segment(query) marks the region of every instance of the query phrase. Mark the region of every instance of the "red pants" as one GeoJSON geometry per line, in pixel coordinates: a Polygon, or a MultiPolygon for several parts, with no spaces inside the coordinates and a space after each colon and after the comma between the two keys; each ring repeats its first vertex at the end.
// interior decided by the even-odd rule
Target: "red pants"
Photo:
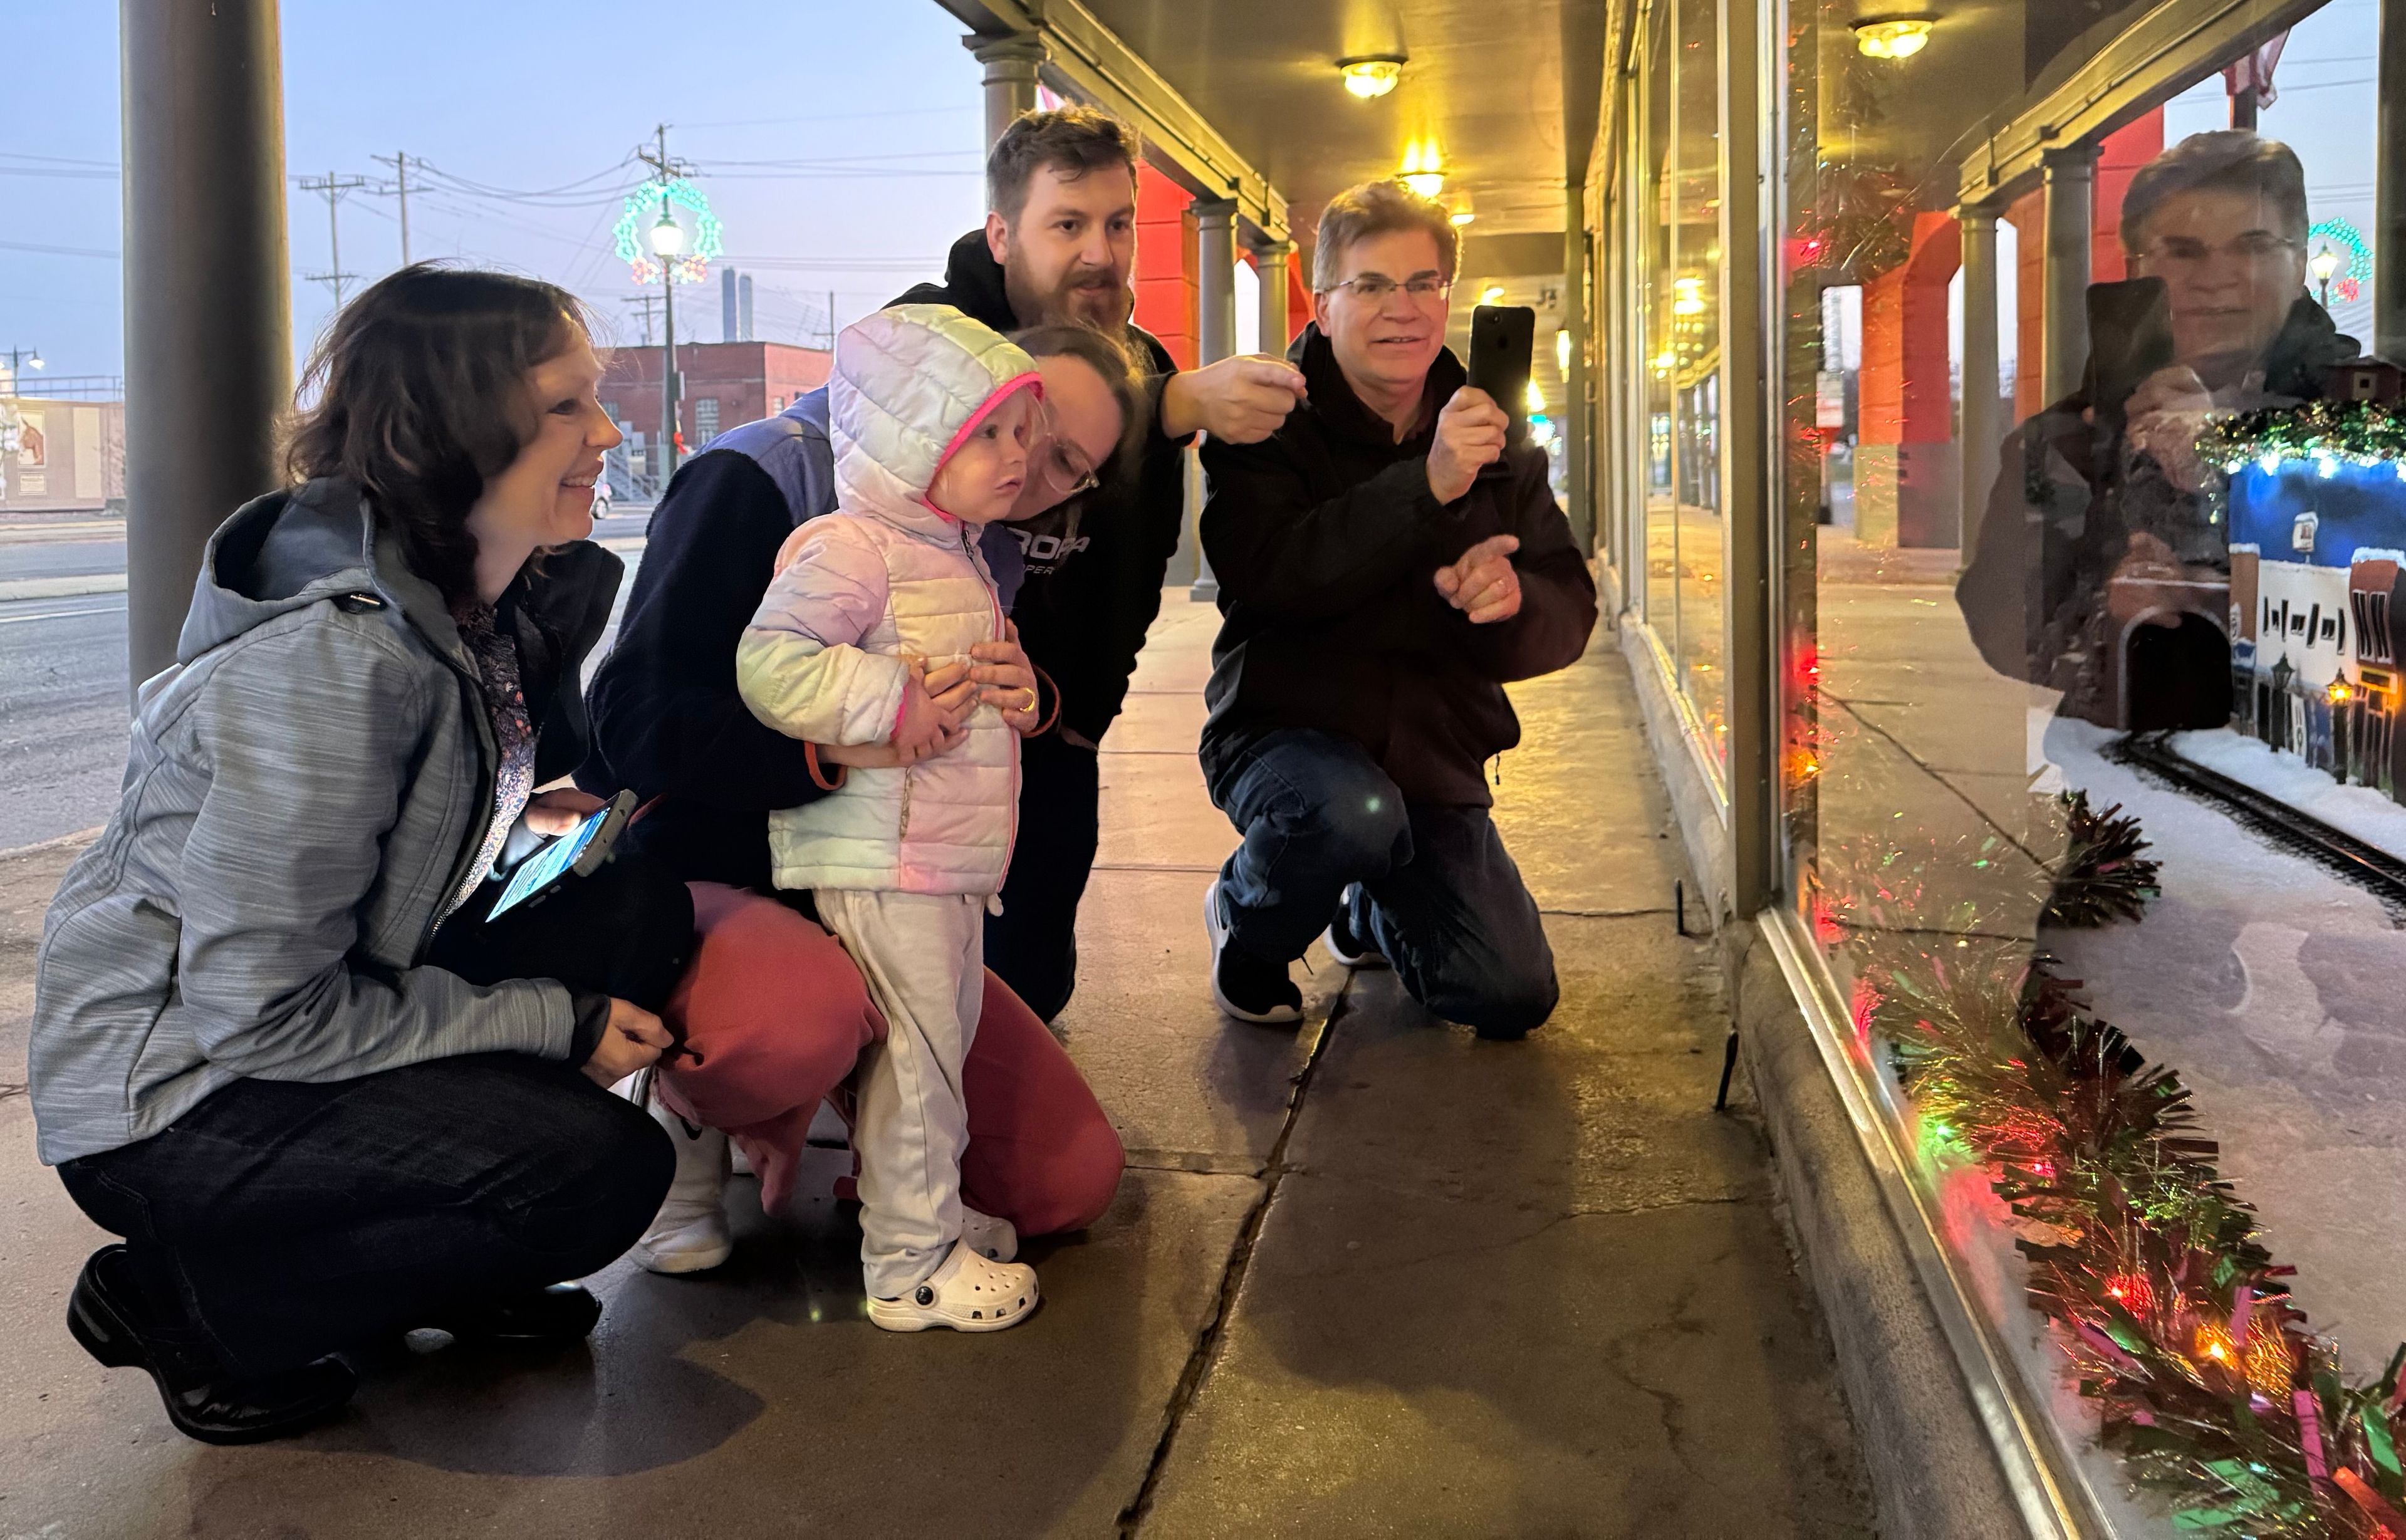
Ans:
{"type": "MultiPolygon", "coordinates": [[[[729,1132],[761,1178],[763,1208],[774,1212],[791,1194],[800,1150],[816,1109],[851,1073],[861,1050],[886,1031],[856,968],[838,941],[820,926],[771,897],[719,884],[691,883],[698,936],[696,959],[666,1009],[698,1058],[681,1057],[658,1078],[663,1100],[678,1116],[729,1132]]],[[[1079,1229],[1101,1216],[1116,1189],[1125,1157],[1116,1134],[1081,1074],[1041,1022],[989,971],[980,1022],[963,1070],[969,1137],[961,1173],[964,1201],[1029,1235],[1079,1229]]]]}

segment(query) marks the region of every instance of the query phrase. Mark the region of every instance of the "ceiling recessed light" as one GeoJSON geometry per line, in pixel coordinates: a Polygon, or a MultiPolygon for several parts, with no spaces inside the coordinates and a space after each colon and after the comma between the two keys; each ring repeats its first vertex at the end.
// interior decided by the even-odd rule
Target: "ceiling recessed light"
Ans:
{"type": "Polygon", "coordinates": [[[1864,19],[1853,24],[1853,30],[1860,53],[1872,58],[1903,59],[1915,55],[1926,48],[1936,20],[1924,14],[1864,19]]]}
{"type": "Polygon", "coordinates": [[[1337,60],[1337,66],[1347,91],[1359,99],[1367,100],[1383,96],[1393,91],[1398,82],[1405,58],[1395,55],[1371,55],[1337,60]]]}

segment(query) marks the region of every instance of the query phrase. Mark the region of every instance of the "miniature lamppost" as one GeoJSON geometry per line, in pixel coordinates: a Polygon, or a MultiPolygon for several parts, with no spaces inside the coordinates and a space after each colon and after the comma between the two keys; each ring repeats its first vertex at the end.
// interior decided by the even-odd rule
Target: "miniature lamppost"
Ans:
{"type": "Polygon", "coordinates": [[[2318,285],[2320,303],[2327,311],[2330,305],[2332,281],[2344,260],[2334,247],[2325,245],[2311,257],[2308,265],[2318,285]]]}

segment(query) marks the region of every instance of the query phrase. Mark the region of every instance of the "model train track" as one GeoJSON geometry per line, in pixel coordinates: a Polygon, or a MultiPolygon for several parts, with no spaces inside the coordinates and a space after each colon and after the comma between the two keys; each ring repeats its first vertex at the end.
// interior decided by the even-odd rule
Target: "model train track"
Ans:
{"type": "Polygon", "coordinates": [[[2153,774],[2180,791],[2219,806],[2234,819],[2279,845],[2371,891],[2401,926],[2406,926],[2406,861],[2304,812],[2256,788],[2180,756],[2170,747],[2165,733],[2130,734],[2105,749],[2106,757],[2153,774]]]}

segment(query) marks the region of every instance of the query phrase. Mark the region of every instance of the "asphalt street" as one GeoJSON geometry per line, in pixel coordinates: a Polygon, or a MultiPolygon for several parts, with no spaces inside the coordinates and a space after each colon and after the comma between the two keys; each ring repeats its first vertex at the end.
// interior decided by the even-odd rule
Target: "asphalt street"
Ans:
{"type": "MultiPolygon", "coordinates": [[[[121,523],[93,519],[0,525],[0,853],[103,825],[117,806],[131,713],[125,634],[125,550],[121,523]],[[24,597],[26,586],[43,590],[43,597],[24,597]],[[53,593],[59,587],[97,591],[53,593]]],[[[595,533],[630,564],[619,605],[631,583],[648,508],[601,521],[595,533]]]]}

